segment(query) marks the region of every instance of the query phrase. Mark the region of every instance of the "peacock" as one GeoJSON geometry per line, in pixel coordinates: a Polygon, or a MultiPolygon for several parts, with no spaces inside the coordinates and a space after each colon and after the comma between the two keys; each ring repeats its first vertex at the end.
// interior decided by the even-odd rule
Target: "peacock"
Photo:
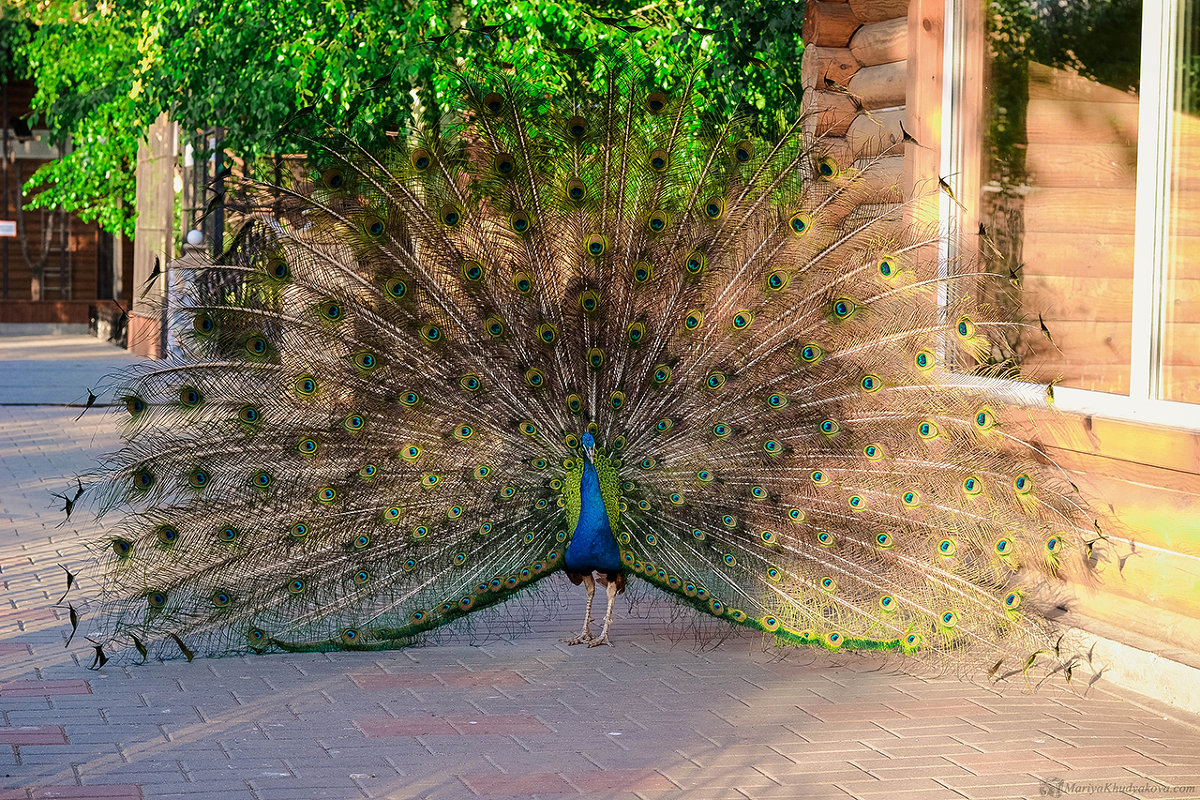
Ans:
{"type": "Polygon", "coordinates": [[[610,645],[615,599],[634,578],[704,615],[760,631],[771,643],[845,651],[878,651],[917,663],[985,665],[991,674],[1024,673],[1042,653],[1070,673],[1055,632],[1033,602],[1069,577],[1086,579],[1094,563],[1095,523],[1069,478],[1011,424],[1025,413],[1011,396],[1044,397],[1046,387],[992,380],[1018,377],[1010,342],[1027,322],[1004,318],[976,299],[991,270],[964,254],[947,259],[937,225],[920,221],[920,197],[894,202],[894,187],[881,188],[878,158],[843,163],[802,118],[765,140],[739,115],[715,116],[698,96],[695,73],[667,89],[626,58],[594,82],[551,97],[527,88],[513,70],[459,70],[459,107],[437,128],[419,127],[369,147],[333,129],[310,134],[307,159],[233,177],[224,202],[238,233],[221,256],[192,253],[172,265],[180,287],[171,311],[175,354],[126,372],[116,393],[126,438],[100,475],[102,509],[120,517],[96,543],[89,637],[101,662],[116,653],[154,657],[400,647],[564,574],[588,595],[584,626],[568,644],[610,645]],[[603,618],[593,602],[597,583],[605,590],[603,618]]]}

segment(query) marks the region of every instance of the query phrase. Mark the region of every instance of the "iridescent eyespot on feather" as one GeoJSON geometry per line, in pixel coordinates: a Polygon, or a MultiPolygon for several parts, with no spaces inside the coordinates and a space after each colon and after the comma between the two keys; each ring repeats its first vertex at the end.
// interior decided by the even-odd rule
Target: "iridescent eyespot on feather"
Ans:
{"type": "Polygon", "coordinates": [[[829,593],[835,593],[837,589],[837,583],[832,577],[823,577],[820,582],[821,589],[829,593]]]}
{"type": "Polygon", "coordinates": [[[948,629],[956,627],[958,620],[958,615],[953,611],[944,611],[939,619],[942,626],[948,629]]]}
{"type": "Polygon", "coordinates": [[[393,299],[402,299],[408,293],[408,286],[405,280],[400,278],[392,278],[385,283],[385,288],[389,296],[393,299]]]}
{"type": "Polygon", "coordinates": [[[143,468],[135,471],[132,476],[134,488],[143,491],[150,489],[154,484],[157,478],[147,469],[143,468]]]}
{"type": "Polygon", "coordinates": [[[576,393],[570,393],[565,400],[565,405],[568,411],[573,414],[578,414],[582,412],[583,406],[583,401],[581,396],[576,393]]]}
{"type": "Polygon", "coordinates": [[[624,406],[626,399],[625,393],[620,391],[615,391],[610,396],[610,407],[615,411],[619,410],[624,406]]]}
{"type": "Polygon", "coordinates": [[[820,470],[815,470],[810,473],[810,480],[817,485],[827,485],[830,481],[829,476],[824,472],[820,470]]]}
{"type": "Polygon", "coordinates": [[[951,557],[955,555],[957,551],[957,547],[956,542],[952,539],[947,538],[940,541],[937,548],[940,556],[947,557],[951,557]]]}
{"type": "Polygon", "coordinates": [[[441,341],[443,337],[442,329],[437,324],[427,323],[420,328],[420,335],[423,340],[431,344],[433,344],[441,341]]]}
{"type": "Polygon", "coordinates": [[[832,303],[831,308],[833,315],[837,320],[844,321],[852,317],[857,309],[857,305],[851,299],[842,297],[837,299],[832,303]]]}
{"type": "Polygon", "coordinates": [[[505,325],[502,318],[492,314],[485,319],[485,329],[489,335],[495,338],[500,338],[504,336],[505,330],[505,325]]]}
{"type": "Polygon", "coordinates": [[[430,166],[432,162],[432,158],[430,152],[424,148],[415,148],[410,155],[410,162],[414,169],[420,172],[427,170],[430,166]]]}
{"type": "Polygon", "coordinates": [[[792,232],[798,236],[802,236],[808,233],[812,225],[812,216],[802,212],[793,215],[789,220],[789,226],[792,232]]]}
{"type": "Polygon", "coordinates": [[[667,229],[669,222],[669,215],[665,212],[661,210],[652,211],[647,220],[647,226],[652,233],[660,233],[667,229]]]}
{"type": "Polygon", "coordinates": [[[982,483],[978,477],[974,476],[968,476],[962,483],[963,492],[969,496],[976,496],[982,493],[983,489],[982,483]]]}
{"type": "Polygon", "coordinates": [[[216,590],[210,597],[212,605],[217,608],[225,608],[229,607],[232,601],[232,597],[227,591],[221,590],[216,590]]]}
{"type": "Polygon", "coordinates": [[[864,510],[867,506],[865,499],[859,495],[852,495],[847,499],[848,504],[853,511],[859,511],[864,510]]]}
{"type": "Polygon", "coordinates": [[[746,164],[752,159],[754,151],[753,145],[748,141],[743,141],[738,143],[734,146],[733,153],[735,161],[741,164],[746,164]]]}
{"type": "Polygon", "coordinates": [[[134,417],[140,416],[146,409],[146,403],[139,397],[134,396],[125,398],[125,405],[129,414],[134,417]]]}
{"type": "Polygon", "coordinates": [[[302,594],[307,588],[306,582],[302,579],[297,578],[289,582],[288,587],[288,591],[293,594],[302,594]]]}
{"type": "Polygon", "coordinates": [[[324,171],[321,175],[321,182],[327,189],[336,190],[342,187],[345,182],[345,174],[342,169],[332,168],[324,171]]]}
{"type": "Polygon", "coordinates": [[[422,476],[421,481],[421,486],[426,489],[431,489],[437,486],[440,481],[440,477],[438,475],[430,473],[422,476]]]}
{"type": "Polygon", "coordinates": [[[527,385],[533,388],[540,388],[544,386],[545,382],[545,377],[543,372],[537,368],[529,368],[524,374],[524,379],[527,385]]]}
{"type": "Polygon", "coordinates": [[[429,533],[428,527],[423,525],[418,525],[413,528],[410,535],[412,540],[417,541],[425,539],[429,533]]]}
{"type": "Polygon", "coordinates": [[[1015,478],[1013,482],[1013,486],[1017,494],[1024,495],[1030,493],[1033,487],[1033,482],[1031,477],[1027,473],[1023,473],[1015,478]]]}
{"type": "Polygon", "coordinates": [[[1011,592],[1005,596],[1002,602],[1006,610],[1011,611],[1015,611],[1020,607],[1022,600],[1020,593],[1016,592],[1011,592]]]}
{"type": "Polygon", "coordinates": [[[604,366],[606,358],[604,351],[599,348],[590,348],[586,355],[589,366],[594,370],[599,370],[604,366]]]}
{"type": "Polygon", "coordinates": [[[290,275],[290,270],[288,264],[282,259],[277,258],[269,260],[265,267],[267,275],[278,281],[282,281],[287,280],[290,275]]]}
{"type": "Polygon", "coordinates": [[[704,270],[706,266],[706,258],[703,253],[693,252],[687,256],[685,263],[685,269],[688,274],[694,276],[701,274],[704,270]]]}
{"type": "Polygon", "coordinates": [[[167,595],[162,592],[152,592],[147,595],[147,601],[150,607],[155,610],[163,608],[167,602],[167,595]]]}
{"type": "Polygon", "coordinates": [[[1013,543],[1011,539],[1005,537],[996,541],[993,548],[998,555],[1004,558],[1009,557],[1013,551],[1013,543]]]}
{"type": "Polygon", "coordinates": [[[656,467],[657,463],[656,459],[648,457],[641,461],[638,465],[642,470],[652,470],[656,467]]]}
{"type": "Polygon", "coordinates": [[[698,481],[705,484],[710,483],[715,479],[712,473],[706,470],[701,470],[696,472],[696,477],[698,481]]]}
{"type": "Polygon", "coordinates": [[[907,507],[912,508],[920,505],[920,496],[918,492],[910,490],[903,493],[901,497],[902,503],[907,507]]]}
{"type": "Polygon", "coordinates": [[[447,204],[442,206],[439,212],[439,217],[445,226],[452,229],[458,226],[461,221],[461,213],[457,207],[447,204]]]}
{"type": "Polygon", "coordinates": [[[460,273],[465,281],[472,283],[478,283],[482,281],[484,273],[483,265],[478,261],[474,260],[469,260],[462,263],[460,269],[460,273]]]}
{"type": "Polygon", "coordinates": [[[766,402],[767,406],[774,410],[778,410],[784,408],[788,405],[789,401],[786,395],[779,393],[774,393],[767,397],[766,402]]]}
{"type": "Polygon", "coordinates": [[[586,136],[588,131],[588,123],[582,116],[573,116],[567,120],[566,127],[567,135],[574,139],[581,140],[586,136]]]}
{"type": "Polygon", "coordinates": [[[630,345],[635,346],[641,343],[645,335],[646,331],[645,324],[640,322],[630,324],[627,328],[627,338],[630,345]]]}
{"type": "Polygon", "coordinates": [[[888,595],[881,596],[878,604],[881,611],[888,613],[894,612],[898,604],[893,596],[888,595]]]}
{"type": "Polygon", "coordinates": [[[985,407],[976,411],[973,422],[976,429],[982,431],[988,431],[995,427],[996,423],[995,415],[990,408],[985,407]]]}
{"type": "Polygon", "coordinates": [[[830,179],[835,177],[839,174],[840,169],[836,161],[832,157],[826,156],[817,159],[815,166],[815,170],[818,176],[823,179],[830,179]]]}
{"type": "Polygon", "coordinates": [[[220,542],[227,543],[234,542],[239,536],[239,530],[231,526],[225,526],[217,530],[217,537],[220,542]]]}
{"type": "Polygon", "coordinates": [[[1059,537],[1055,536],[1047,540],[1045,547],[1048,553],[1052,554],[1056,554],[1063,549],[1063,542],[1059,537]]]}
{"type": "Polygon", "coordinates": [[[753,499],[758,500],[766,499],[768,495],[767,490],[761,486],[752,486],[750,492],[753,499]]]}
{"type": "Polygon", "coordinates": [[[955,332],[960,338],[967,339],[973,336],[975,332],[975,326],[969,317],[963,316],[956,321],[955,332]]]}
{"type": "Polygon", "coordinates": [[[835,540],[832,534],[825,531],[817,532],[817,540],[820,545],[828,547],[835,545],[835,540]]]}
{"type": "Polygon", "coordinates": [[[714,436],[719,439],[726,439],[732,432],[731,427],[725,423],[718,423],[713,425],[711,430],[714,436]]]}
{"type": "Polygon", "coordinates": [[[512,212],[509,217],[509,223],[510,227],[515,233],[522,234],[526,233],[533,227],[533,223],[532,219],[528,213],[522,210],[512,212]]]}
{"type": "Polygon", "coordinates": [[[515,162],[511,154],[502,152],[495,155],[492,161],[492,166],[498,174],[504,177],[507,177],[514,173],[516,167],[515,162]]]}
{"type": "Polygon", "coordinates": [[[463,513],[463,508],[460,506],[454,506],[447,510],[446,515],[448,519],[455,520],[461,517],[463,513]]]}
{"type": "Polygon", "coordinates": [[[587,314],[593,314],[598,310],[600,303],[599,295],[594,291],[589,289],[580,293],[579,298],[579,304],[581,309],[587,314]]]}
{"type": "Polygon", "coordinates": [[[193,488],[200,489],[208,485],[211,479],[210,473],[203,469],[197,469],[189,473],[188,480],[189,485],[193,488]]]}
{"type": "Polygon", "coordinates": [[[479,390],[482,386],[480,379],[474,374],[466,374],[459,379],[459,384],[462,389],[469,392],[473,392],[479,390]]]}
{"type": "Polygon", "coordinates": [[[368,583],[370,580],[371,576],[369,572],[365,570],[358,570],[352,574],[352,578],[353,582],[360,585],[368,583]]]}
{"type": "Polygon", "coordinates": [[[919,370],[926,371],[930,369],[934,366],[935,361],[933,353],[928,350],[922,350],[917,352],[914,358],[914,363],[919,370]]]}
{"type": "Polygon", "coordinates": [[[639,261],[634,263],[633,268],[633,280],[637,286],[643,286],[652,280],[654,276],[654,269],[651,263],[644,261],[639,261]]]}
{"type": "Polygon", "coordinates": [[[554,345],[557,339],[557,328],[551,323],[544,322],[539,325],[536,330],[536,334],[539,340],[545,345],[550,346],[554,345]]]}
{"type": "Polygon", "coordinates": [[[569,200],[575,203],[580,203],[586,199],[586,185],[580,180],[576,178],[567,182],[566,189],[566,194],[569,200]]]}
{"type": "Polygon", "coordinates": [[[491,476],[493,471],[491,467],[487,465],[480,465],[474,470],[473,477],[478,480],[483,480],[491,476]]]}
{"type": "Polygon", "coordinates": [[[647,110],[653,114],[656,114],[661,111],[666,107],[667,99],[664,93],[660,91],[652,91],[646,98],[645,103],[647,110]]]}
{"type": "Polygon", "coordinates": [[[711,220],[716,220],[721,218],[725,211],[725,203],[724,199],[718,197],[714,197],[707,200],[703,208],[703,212],[706,217],[711,220]]]}
{"type": "Polygon", "coordinates": [[[824,354],[824,350],[818,345],[810,342],[801,347],[799,352],[800,358],[804,363],[811,365],[815,364],[821,360],[824,354]]]}
{"type": "Polygon", "coordinates": [[[365,218],[362,222],[363,228],[371,238],[378,238],[382,236],[386,229],[384,222],[377,217],[372,216],[365,218]]]}
{"type": "Polygon", "coordinates": [[[937,425],[930,421],[922,421],[918,426],[918,433],[921,438],[927,440],[935,439],[939,434],[939,430],[937,425]]]}
{"type": "Polygon", "coordinates": [[[453,436],[460,441],[465,441],[471,438],[474,434],[474,430],[471,426],[463,424],[455,428],[453,432],[453,436]]]}
{"type": "Polygon", "coordinates": [[[827,648],[831,650],[836,650],[844,644],[844,637],[839,632],[830,632],[824,636],[822,641],[827,648]]]}
{"type": "Polygon", "coordinates": [[[353,413],[344,417],[343,426],[347,431],[356,432],[362,430],[365,426],[365,419],[361,414],[353,413]]]}
{"type": "Polygon", "coordinates": [[[655,425],[655,431],[658,433],[662,433],[669,432],[675,424],[671,418],[662,418],[655,425]]]}
{"type": "Polygon", "coordinates": [[[203,401],[203,397],[199,391],[194,387],[186,386],[180,390],[180,402],[185,406],[189,408],[194,408],[200,405],[203,401]]]}
{"type": "Polygon", "coordinates": [[[335,489],[331,487],[324,487],[317,490],[315,497],[318,502],[326,504],[331,503],[336,499],[337,493],[335,489]]]}
{"type": "Polygon", "coordinates": [[[492,92],[485,95],[482,99],[482,107],[494,115],[499,115],[504,109],[505,104],[504,99],[500,94],[492,92]]]}
{"type": "Polygon", "coordinates": [[[712,390],[717,390],[722,388],[726,383],[726,376],[721,371],[714,371],[709,373],[704,382],[705,388],[712,390]]]}
{"type": "Polygon", "coordinates": [[[269,350],[269,345],[266,339],[260,334],[254,334],[247,338],[244,348],[251,356],[258,357],[266,355],[269,350]]]}
{"type": "Polygon", "coordinates": [[[519,424],[519,430],[523,435],[532,437],[537,434],[537,428],[535,424],[529,421],[525,421],[519,424]]]}
{"type": "Polygon", "coordinates": [[[820,429],[823,434],[832,437],[841,431],[840,425],[835,419],[825,419],[820,424],[820,429]]]}
{"type": "Polygon", "coordinates": [[[766,281],[767,288],[772,291],[780,291],[786,288],[790,282],[790,274],[785,270],[777,269],[768,274],[766,281]]]}
{"type": "Polygon", "coordinates": [[[864,455],[870,460],[874,461],[881,460],[885,454],[881,445],[875,444],[869,444],[863,448],[864,455]]]}
{"type": "Polygon", "coordinates": [[[753,313],[745,309],[736,312],[732,320],[732,327],[736,330],[741,331],[749,328],[753,321],[753,313]]]}
{"type": "Polygon", "coordinates": [[[724,527],[731,529],[735,529],[738,524],[738,518],[732,515],[727,514],[722,516],[721,522],[724,527]]]}
{"type": "Polygon", "coordinates": [[[421,454],[421,448],[415,445],[409,445],[401,449],[400,454],[401,457],[411,462],[416,460],[421,454]]]}
{"type": "Polygon", "coordinates": [[[530,294],[533,288],[533,282],[529,274],[525,272],[518,272],[513,275],[512,284],[513,288],[521,294],[527,295],[530,294]]]}
{"type": "Polygon", "coordinates": [[[290,528],[289,535],[292,539],[299,540],[305,539],[309,534],[309,526],[305,523],[297,523],[290,528]]]}
{"type": "Polygon", "coordinates": [[[383,512],[382,517],[385,522],[393,523],[399,521],[402,515],[402,509],[398,506],[393,506],[388,508],[383,512]]]}
{"type": "Polygon", "coordinates": [[[790,521],[795,524],[799,524],[804,522],[806,518],[805,514],[801,509],[794,507],[788,509],[787,516],[790,521]]]}
{"type": "Polygon", "coordinates": [[[869,374],[860,379],[860,385],[865,392],[870,393],[878,392],[882,386],[879,376],[873,374],[869,374]]]}
{"type": "Polygon", "coordinates": [[[214,332],[215,328],[215,324],[211,316],[202,313],[195,316],[193,320],[193,328],[199,335],[208,335],[214,332]]]}
{"type": "Polygon", "coordinates": [[[368,351],[360,351],[354,355],[353,361],[356,367],[361,371],[368,372],[374,369],[378,366],[378,359],[376,355],[368,351]]]}
{"type": "Polygon", "coordinates": [[[669,155],[664,149],[655,149],[650,153],[649,160],[649,164],[652,170],[656,172],[663,172],[669,167],[669,155]]]}
{"type": "Polygon", "coordinates": [[[894,541],[892,536],[884,531],[875,535],[874,542],[877,546],[883,549],[890,549],[893,545],[894,541]]]}
{"type": "Polygon", "coordinates": [[[672,369],[667,365],[661,364],[656,366],[652,374],[652,379],[655,384],[659,386],[665,386],[670,380],[672,376],[672,369]]]}
{"type": "Polygon", "coordinates": [[[177,529],[169,525],[161,525],[156,530],[156,537],[161,545],[174,545],[178,540],[180,535],[177,529]]]}
{"type": "Polygon", "coordinates": [[[881,276],[888,279],[893,278],[899,271],[895,257],[890,255],[885,255],[880,257],[877,263],[877,268],[881,276]]]}

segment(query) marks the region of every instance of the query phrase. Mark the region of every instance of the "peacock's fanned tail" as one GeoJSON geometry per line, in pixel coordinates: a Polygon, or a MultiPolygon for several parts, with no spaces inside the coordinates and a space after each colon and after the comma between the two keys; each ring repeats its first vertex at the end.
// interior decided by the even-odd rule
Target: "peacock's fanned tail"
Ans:
{"type": "Polygon", "coordinates": [[[456,123],[370,151],[335,135],[312,145],[319,155],[268,180],[245,177],[228,201],[244,227],[236,247],[216,262],[192,256],[174,265],[186,284],[177,335],[183,355],[133,372],[120,394],[129,416],[128,445],[114,458],[106,500],[125,514],[97,562],[104,580],[93,639],[108,649],[167,655],[255,650],[389,647],[525,589],[560,568],[578,509],[581,434],[594,433],[605,490],[621,498],[611,514],[626,570],[701,611],[773,634],[780,643],[905,652],[919,657],[1021,665],[1054,640],[1028,602],[1035,587],[1086,569],[1085,544],[1092,524],[1066,479],[1008,424],[1024,413],[989,393],[979,375],[1005,370],[1005,327],[971,300],[978,271],[964,263],[937,265],[937,232],[911,223],[911,208],[885,201],[872,162],[838,165],[796,124],[775,142],[755,141],[742,121],[703,114],[687,82],[668,95],[622,67],[597,91],[556,99],[527,95],[505,75],[463,79],[463,109],[456,123]]]}

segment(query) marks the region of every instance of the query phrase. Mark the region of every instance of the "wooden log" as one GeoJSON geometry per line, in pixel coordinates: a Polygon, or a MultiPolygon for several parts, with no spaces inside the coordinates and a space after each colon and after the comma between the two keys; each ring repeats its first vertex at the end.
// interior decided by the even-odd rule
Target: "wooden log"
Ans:
{"type": "Polygon", "coordinates": [[[803,113],[815,117],[815,126],[814,131],[817,136],[844,136],[857,115],[858,110],[853,99],[841,92],[810,90],[805,92],[802,107],[803,113]]]}
{"type": "Polygon", "coordinates": [[[907,61],[895,61],[889,63],[860,68],[853,76],[846,87],[864,109],[871,110],[904,105],[907,80],[907,61]]]}
{"type": "Polygon", "coordinates": [[[856,158],[871,157],[878,155],[899,155],[903,154],[902,134],[900,127],[904,114],[903,108],[859,114],[849,126],[846,135],[856,158]]]}
{"type": "Polygon", "coordinates": [[[867,24],[907,17],[909,0],[849,0],[849,4],[855,15],[862,23],[867,24]]]}
{"type": "Polygon", "coordinates": [[[860,66],[847,48],[808,46],[803,53],[801,66],[802,86],[806,89],[824,89],[826,79],[844,87],[853,75],[857,72],[860,66]]]}
{"type": "Polygon", "coordinates": [[[802,30],[803,41],[808,45],[835,47],[845,47],[861,24],[848,4],[828,2],[809,2],[806,7],[802,30]]]}
{"type": "Polygon", "coordinates": [[[849,47],[856,60],[863,66],[870,66],[904,60],[908,52],[908,24],[905,17],[861,26],[849,41],[849,47]]]}

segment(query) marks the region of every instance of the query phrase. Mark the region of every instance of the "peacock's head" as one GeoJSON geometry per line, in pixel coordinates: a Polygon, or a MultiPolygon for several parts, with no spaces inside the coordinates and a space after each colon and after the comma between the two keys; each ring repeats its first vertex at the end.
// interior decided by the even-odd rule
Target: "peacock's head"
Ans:
{"type": "Polygon", "coordinates": [[[596,445],[593,435],[589,432],[585,432],[581,438],[580,442],[585,456],[589,462],[593,463],[596,445]]]}

